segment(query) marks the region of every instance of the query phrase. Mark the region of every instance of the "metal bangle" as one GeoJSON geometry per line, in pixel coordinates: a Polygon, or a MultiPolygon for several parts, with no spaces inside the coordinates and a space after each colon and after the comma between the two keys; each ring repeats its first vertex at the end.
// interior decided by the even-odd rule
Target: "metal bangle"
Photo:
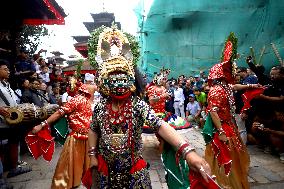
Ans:
{"type": "Polygon", "coordinates": [[[195,148],[190,146],[188,146],[182,151],[182,155],[183,159],[186,159],[186,155],[191,152],[195,151],[195,148]]]}
{"type": "Polygon", "coordinates": [[[48,120],[43,120],[45,121],[41,122],[41,125],[42,127],[49,126],[48,122],[46,121],[48,120]]]}
{"type": "Polygon", "coordinates": [[[180,141],[176,148],[176,150],[179,150],[181,146],[189,142],[184,141],[181,141],[181,143],[180,141]]]}

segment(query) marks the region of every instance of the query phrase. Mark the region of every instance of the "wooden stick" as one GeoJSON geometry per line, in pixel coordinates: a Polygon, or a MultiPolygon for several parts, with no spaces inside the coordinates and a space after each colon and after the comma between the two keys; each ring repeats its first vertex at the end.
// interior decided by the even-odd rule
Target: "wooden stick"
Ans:
{"type": "Polygon", "coordinates": [[[253,47],[250,47],[250,52],[251,50],[252,59],[255,66],[256,64],[256,60],[255,53],[253,47]]]}
{"type": "Polygon", "coordinates": [[[274,43],[271,43],[271,45],[275,55],[277,58],[281,66],[283,66],[283,62],[278,50],[274,43]]]}
{"type": "Polygon", "coordinates": [[[260,55],[258,62],[259,65],[261,65],[262,58],[265,51],[266,49],[266,47],[265,44],[261,50],[260,55]]]}

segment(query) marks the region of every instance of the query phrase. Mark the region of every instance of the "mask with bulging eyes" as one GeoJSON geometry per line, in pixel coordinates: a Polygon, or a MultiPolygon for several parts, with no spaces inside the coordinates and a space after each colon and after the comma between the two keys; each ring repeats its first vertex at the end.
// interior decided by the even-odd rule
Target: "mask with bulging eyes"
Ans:
{"type": "Polygon", "coordinates": [[[103,84],[108,88],[111,96],[117,98],[121,98],[119,99],[125,98],[129,96],[133,90],[135,79],[131,76],[128,75],[124,72],[113,72],[109,74],[108,78],[103,80],[103,84]]]}

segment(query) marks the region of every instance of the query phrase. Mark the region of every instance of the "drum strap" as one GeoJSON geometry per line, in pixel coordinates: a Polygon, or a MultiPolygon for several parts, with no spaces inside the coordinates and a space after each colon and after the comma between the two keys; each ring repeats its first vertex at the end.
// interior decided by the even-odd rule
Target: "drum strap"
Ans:
{"type": "Polygon", "coordinates": [[[10,106],[10,103],[9,102],[3,93],[0,87],[0,97],[4,102],[6,105],[6,106],[10,106]]]}

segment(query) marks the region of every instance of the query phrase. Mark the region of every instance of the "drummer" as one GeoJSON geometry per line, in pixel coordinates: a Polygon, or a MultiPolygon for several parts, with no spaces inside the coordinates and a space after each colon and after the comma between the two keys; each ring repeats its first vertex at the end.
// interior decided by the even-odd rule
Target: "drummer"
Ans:
{"type": "MultiPolygon", "coordinates": [[[[7,169],[9,169],[9,173],[8,173],[7,177],[11,177],[24,173],[31,171],[31,168],[27,167],[18,167],[18,157],[19,151],[18,152],[19,141],[20,143],[19,138],[22,138],[20,137],[14,137],[17,136],[24,136],[24,132],[21,128],[23,127],[8,127],[10,126],[5,123],[4,117],[9,116],[7,113],[7,109],[2,107],[6,107],[8,108],[17,106],[15,93],[14,92],[11,88],[9,83],[7,81],[9,78],[10,72],[8,67],[9,63],[8,62],[4,60],[0,60],[0,105],[1,109],[0,114],[0,140],[7,139],[8,139],[9,151],[9,158],[6,158],[10,160],[9,164],[5,164],[7,162],[1,162],[5,165],[3,166],[7,165],[7,169]]],[[[1,152],[1,156],[2,154],[4,152],[1,152]]]]}

